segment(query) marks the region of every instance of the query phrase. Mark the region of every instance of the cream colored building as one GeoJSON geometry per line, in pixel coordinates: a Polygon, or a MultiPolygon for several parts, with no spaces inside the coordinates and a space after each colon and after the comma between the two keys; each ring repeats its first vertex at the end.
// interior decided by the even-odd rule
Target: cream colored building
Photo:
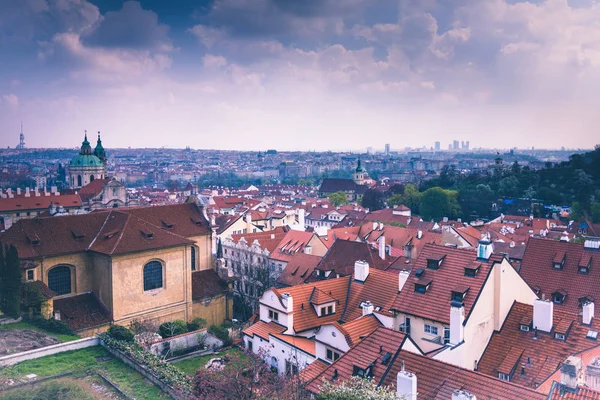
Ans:
{"type": "Polygon", "coordinates": [[[149,320],[160,322],[178,319],[189,321],[196,317],[210,315],[212,323],[221,323],[227,318],[232,318],[228,284],[215,277],[211,249],[211,230],[201,208],[193,203],[176,205],[100,211],[82,215],[42,218],[20,221],[0,236],[2,243],[17,246],[23,267],[23,280],[29,282],[39,281],[53,292],[53,315],[66,322],[82,336],[88,336],[98,331],[105,330],[110,322],[127,325],[133,320],[149,320]],[[206,281],[211,288],[204,287],[206,281]]]}

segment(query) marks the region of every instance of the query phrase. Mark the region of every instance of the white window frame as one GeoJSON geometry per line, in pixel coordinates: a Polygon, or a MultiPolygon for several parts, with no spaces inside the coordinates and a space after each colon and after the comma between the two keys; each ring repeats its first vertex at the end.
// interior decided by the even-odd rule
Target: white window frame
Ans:
{"type": "Polygon", "coordinates": [[[269,319],[275,321],[279,321],[279,317],[278,319],[279,312],[269,309],[269,314],[268,312],[269,318],[269,319]]]}
{"type": "Polygon", "coordinates": [[[439,333],[438,327],[434,325],[425,323],[424,326],[424,332],[431,335],[436,336],[438,336],[438,331],[439,333]]]}

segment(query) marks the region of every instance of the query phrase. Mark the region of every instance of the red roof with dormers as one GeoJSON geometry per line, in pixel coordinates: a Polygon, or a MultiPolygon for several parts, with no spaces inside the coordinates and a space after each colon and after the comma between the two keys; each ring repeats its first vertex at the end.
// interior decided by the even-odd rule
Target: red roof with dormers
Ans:
{"type": "Polygon", "coordinates": [[[555,307],[574,313],[581,312],[579,299],[588,296],[600,300],[600,252],[584,248],[584,243],[577,243],[531,238],[528,242],[519,272],[525,281],[532,287],[540,288],[539,296],[545,295],[549,299],[557,291],[563,290],[568,294],[561,305],[556,303],[555,307]],[[562,259],[564,255],[565,260],[562,269],[554,269],[553,264],[554,259],[558,257],[562,259]],[[590,265],[589,273],[579,273],[579,267],[581,263],[590,265]]]}
{"type": "Polygon", "coordinates": [[[468,290],[463,299],[466,319],[468,317],[478,295],[481,290],[494,263],[501,262],[503,255],[493,254],[488,261],[478,261],[476,252],[472,249],[462,249],[452,248],[430,244],[425,244],[415,263],[403,288],[396,298],[391,308],[396,311],[447,324],[450,324],[450,307],[452,292],[459,285],[467,286],[468,290]],[[415,291],[415,283],[420,283],[425,281],[431,281],[425,293],[419,293],[415,291]],[[479,270],[474,277],[465,277],[465,267],[471,267],[476,266],[479,270]],[[428,259],[442,260],[438,269],[428,269],[428,259]],[[419,270],[424,271],[420,277],[415,276],[419,270]]]}

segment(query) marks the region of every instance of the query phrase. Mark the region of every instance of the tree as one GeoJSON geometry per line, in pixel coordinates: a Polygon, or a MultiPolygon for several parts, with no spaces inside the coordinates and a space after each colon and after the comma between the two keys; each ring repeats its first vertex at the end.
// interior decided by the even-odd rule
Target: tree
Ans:
{"type": "Polygon", "coordinates": [[[4,313],[15,318],[16,318],[20,315],[21,295],[21,279],[20,262],[17,250],[12,244],[9,248],[7,245],[4,249],[3,256],[1,253],[0,269],[1,273],[0,280],[2,281],[1,288],[1,306],[4,313]]]}
{"type": "Polygon", "coordinates": [[[337,384],[324,380],[322,386],[320,387],[321,391],[316,397],[319,400],[397,400],[395,391],[387,387],[379,387],[371,380],[361,378],[357,376],[353,376],[349,380],[341,382],[337,384]]]}
{"type": "Polygon", "coordinates": [[[328,196],[328,198],[332,205],[337,207],[338,206],[344,205],[348,203],[346,193],[342,191],[338,191],[328,196]]]}
{"type": "Polygon", "coordinates": [[[403,196],[400,194],[396,194],[398,193],[394,194],[387,199],[388,206],[391,207],[392,207],[403,204],[403,196]]]}
{"type": "Polygon", "coordinates": [[[445,190],[439,187],[434,187],[426,190],[422,195],[420,210],[421,215],[426,219],[431,219],[438,220],[444,217],[452,218],[456,218],[460,210],[457,200],[458,192],[450,190],[445,190]]]}
{"type": "Polygon", "coordinates": [[[405,205],[410,208],[413,213],[418,214],[421,201],[421,194],[418,189],[414,184],[407,184],[404,190],[403,200],[405,205]]]}
{"type": "Polygon", "coordinates": [[[298,390],[293,380],[298,374],[293,374],[292,378],[281,376],[271,370],[268,364],[259,356],[249,353],[242,357],[237,352],[225,357],[225,364],[222,370],[207,369],[203,368],[199,369],[194,378],[194,393],[199,399],[208,400],[234,399],[239,400],[267,399],[278,400],[290,399],[297,400],[309,398],[303,390],[298,390]]]}
{"type": "Polygon", "coordinates": [[[382,210],[385,206],[383,193],[379,191],[371,189],[367,189],[364,194],[362,198],[361,204],[364,208],[368,208],[371,211],[382,210]]]}

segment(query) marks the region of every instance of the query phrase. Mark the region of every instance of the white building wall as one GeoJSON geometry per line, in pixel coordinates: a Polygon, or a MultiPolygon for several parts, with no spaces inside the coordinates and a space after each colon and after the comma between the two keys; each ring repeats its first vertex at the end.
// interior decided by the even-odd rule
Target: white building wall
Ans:
{"type": "Polygon", "coordinates": [[[315,357],[296,348],[272,336],[270,338],[270,343],[271,347],[269,352],[266,356],[266,361],[272,365],[273,361],[273,357],[276,359],[278,372],[281,375],[285,374],[286,359],[297,365],[299,370],[301,370],[317,359],[315,357]]]}

